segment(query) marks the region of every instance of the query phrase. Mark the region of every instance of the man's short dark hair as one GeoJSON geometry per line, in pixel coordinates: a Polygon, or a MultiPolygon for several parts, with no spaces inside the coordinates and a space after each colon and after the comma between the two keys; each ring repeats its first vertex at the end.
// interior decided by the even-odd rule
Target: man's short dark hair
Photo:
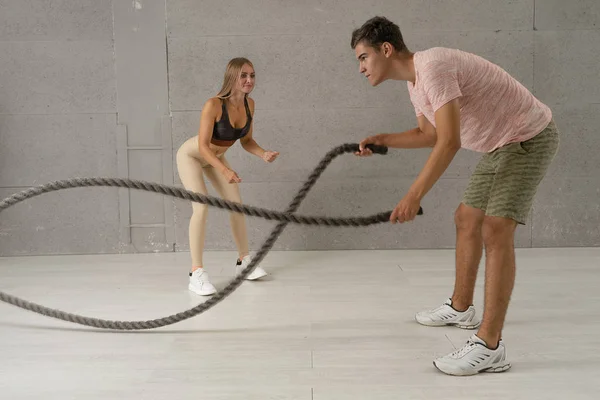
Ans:
{"type": "Polygon", "coordinates": [[[403,52],[408,50],[405,44],[400,30],[398,26],[384,17],[377,16],[368,20],[359,28],[353,31],[352,35],[351,44],[353,50],[361,41],[370,46],[378,50],[384,42],[388,42],[393,45],[396,51],[403,52]]]}

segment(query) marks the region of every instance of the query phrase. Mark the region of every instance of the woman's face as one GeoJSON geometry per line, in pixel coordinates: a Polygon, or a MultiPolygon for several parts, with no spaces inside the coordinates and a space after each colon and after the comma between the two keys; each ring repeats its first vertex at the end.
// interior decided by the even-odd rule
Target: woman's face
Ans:
{"type": "Polygon", "coordinates": [[[238,89],[244,93],[249,94],[253,90],[255,83],[255,72],[253,68],[248,64],[244,64],[242,67],[239,79],[238,80],[238,89]]]}

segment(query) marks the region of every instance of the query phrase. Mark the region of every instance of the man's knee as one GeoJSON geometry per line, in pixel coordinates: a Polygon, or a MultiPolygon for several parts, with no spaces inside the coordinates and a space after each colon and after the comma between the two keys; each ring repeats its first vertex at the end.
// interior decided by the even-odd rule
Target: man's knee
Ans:
{"type": "Polygon", "coordinates": [[[480,234],[485,214],[483,210],[471,207],[461,203],[455,212],[455,223],[458,230],[467,233],[476,234],[480,234]]]}
{"type": "Polygon", "coordinates": [[[483,240],[486,248],[501,247],[514,242],[514,234],[517,223],[515,220],[509,218],[490,216],[485,216],[483,220],[482,229],[483,240]]]}

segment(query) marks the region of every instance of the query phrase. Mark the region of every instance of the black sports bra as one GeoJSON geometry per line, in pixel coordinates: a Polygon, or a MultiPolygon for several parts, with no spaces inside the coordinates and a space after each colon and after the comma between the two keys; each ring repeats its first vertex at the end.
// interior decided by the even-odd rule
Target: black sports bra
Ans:
{"type": "Polygon", "coordinates": [[[219,121],[214,123],[212,139],[223,141],[234,141],[243,137],[248,133],[252,122],[252,117],[246,97],[244,97],[244,103],[246,111],[247,121],[245,125],[241,128],[233,128],[230,121],[225,102],[221,99],[222,107],[222,115],[219,121]]]}

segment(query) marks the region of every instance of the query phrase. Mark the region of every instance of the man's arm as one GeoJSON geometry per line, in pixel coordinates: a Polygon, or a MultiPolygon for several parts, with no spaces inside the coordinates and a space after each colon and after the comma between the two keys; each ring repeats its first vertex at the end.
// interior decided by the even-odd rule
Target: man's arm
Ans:
{"type": "Polygon", "coordinates": [[[420,201],[428,192],[435,183],[443,174],[461,147],[460,130],[460,113],[458,99],[454,99],[444,105],[436,111],[435,118],[437,138],[433,146],[433,149],[423,169],[414,183],[409,190],[409,195],[413,196],[420,201]]]}
{"type": "Polygon", "coordinates": [[[396,133],[380,134],[368,137],[361,141],[359,145],[359,151],[355,154],[362,156],[368,156],[373,153],[364,147],[368,144],[382,145],[391,148],[425,148],[434,146],[437,139],[436,129],[422,114],[417,117],[418,123],[418,127],[404,132],[396,133]]]}
{"type": "Polygon", "coordinates": [[[419,127],[407,131],[398,133],[382,134],[376,135],[376,141],[381,143],[374,143],[379,144],[392,148],[401,148],[408,149],[434,147],[436,140],[435,128],[433,131],[425,131],[419,127]]]}
{"type": "Polygon", "coordinates": [[[433,147],[437,139],[437,134],[436,129],[426,117],[422,114],[417,116],[418,126],[421,132],[429,137],[431,141],[429,147],[433,147]]]}

